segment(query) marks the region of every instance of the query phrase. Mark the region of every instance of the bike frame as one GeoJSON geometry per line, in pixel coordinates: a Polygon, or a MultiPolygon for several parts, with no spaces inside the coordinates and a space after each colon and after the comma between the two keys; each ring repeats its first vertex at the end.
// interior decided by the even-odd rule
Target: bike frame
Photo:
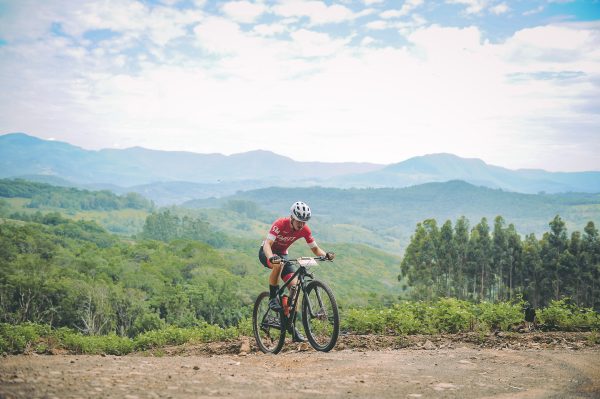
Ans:
{"type": "MultiPolygon", "coordinates": [[[[306,267],[300,263],[298,259],[294,259],[290,260],[287,260],[287,262],[299,264],[298,270],[278,289],[277,294],[281,304],[282,303],[282,299],[285,288],[289,286],[294,279],[298,278],[297,288],[294,294],[294,297],[289,299],[288,305],[290,309],[290,312],[288,316],[284,316],[285,327],[295,324],[298,311],[297,310],[297,304],[300,297],[300,290],[304,294],[304,298],[307,300],[305,285],[314,279],[313,275],[309,273],[306,267]]],[[[312,259],[316,261],[323,261],[328,260],[323,257],[315,257],[311,258],[299,258],[302,259],[312,259]]],[[[313,312],[309,301],[308,306],[311,315],[313,312]]]]}

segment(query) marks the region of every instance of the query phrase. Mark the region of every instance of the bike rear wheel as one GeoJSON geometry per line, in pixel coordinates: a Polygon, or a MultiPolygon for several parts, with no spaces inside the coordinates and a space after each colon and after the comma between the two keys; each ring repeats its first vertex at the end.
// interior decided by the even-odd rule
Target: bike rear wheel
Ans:
{"type": "Polygon", "coordinates": [[[339,316],[337,304],[332,291],[325,283],[315,280],[307,284],[302,306],[302,320],[309,343],[317,350],[326,352],[331,350],[336,344],[339,333],[339,316]]]}
{"type": "Polygon", "coordinates": [[[253,330],[257,345],[262,352],[277,354],[282,348],[284,344],[286,331],[282,313],[273,311],[269,307],[269,292],[262,292],[258,297],[255,303],[253,313],[253,330]]]}

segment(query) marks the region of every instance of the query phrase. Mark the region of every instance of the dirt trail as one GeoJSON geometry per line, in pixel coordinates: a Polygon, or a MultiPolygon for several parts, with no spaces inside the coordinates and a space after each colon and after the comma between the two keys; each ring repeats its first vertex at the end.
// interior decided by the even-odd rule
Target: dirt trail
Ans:
{"type": "Polygon", "coordinates": [[[557,346],[552,349],[530,349],[484,348],[466,344],[443,348],[429,339],[429,350],[423,347],[373,351],[369,349],[352,348],[342,339],[341,346],[347,348],[327,353],[320,353],[289,344],[286,352],[275,356],[260,354],[250,349],[250,353],[209,355],[205,350],[188,348],[180,354],[159,357],[135,355],[126,356],[36,355],[8,356],[0,359],[0,398],[201,398],[205,397],[248,398],[314,397],[351,398],[359,397],[398,398],[600,398],[600,349],[598,345],[586,346],[576,350],[557,346]]]}

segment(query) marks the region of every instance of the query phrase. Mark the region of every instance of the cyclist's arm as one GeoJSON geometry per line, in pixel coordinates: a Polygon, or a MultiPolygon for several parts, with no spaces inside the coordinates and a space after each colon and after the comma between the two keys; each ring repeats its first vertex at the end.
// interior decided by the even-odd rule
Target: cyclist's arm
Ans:
{"type": "Polygon", "coordinates": [[[267,259],[270,259],[273,255],[272,249],[271,247],[274,241],[270,239],[265,239],[263,246],[263,250],[265,255],[267,259]]]}
{"type": "Polygon", "coordinates": [[[326,256],[326,252],[321,249],[320,247],[316,246],[315,246],[311,248],[312,252],[317,256],[321,256],[322,257],[326,256]]]}

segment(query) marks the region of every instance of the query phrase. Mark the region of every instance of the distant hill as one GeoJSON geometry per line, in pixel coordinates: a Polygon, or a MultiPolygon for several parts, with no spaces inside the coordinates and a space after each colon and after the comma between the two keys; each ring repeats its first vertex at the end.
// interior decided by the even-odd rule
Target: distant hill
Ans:
{"type": "Polygon", "coordinates": [[[17,177],[67,186],[94,189],[108,189],[117,193],[136,192],[152,200],[158,205],[178,204],[196,198],[223,197],[237,192],[274,186],[287,187],[304,187],[319,186],[339,188],[402,188],[426,183],[462,180],[474,185],[532,194],[543,192],[550,193],[571,192],[600,193],[600,172],[549,172],[541,170],[512,170],[487,164],[479,159],[466,159],[450,154],[434,154],[416,157],[394,164],[299,162],[268,151],[255,151],[230,155],[150,150],[138,147],[123,149],[86,150],[63,142],[44,140],[21,133],[13,133],[0,136],[0,177],[17,177]]]}
{"type": "Polygon", "coordinates": [[[431,182],[443,182],[451,180],[462,180],[475,185],[524,193],[532,193],[545,192],[551,193],[568,192],[579,192],[596,193],[600,192],[600,172],[549,172],[542,170],[512,170],[487,164],[479,159],[465,159],[452,154],[432,154],[424,156],[415,157],[399,163],[393,164],[381,169],[365,173],[342,176],[330,179],[324,183],[329,186],[338,187],[404,187],[431,182]]]}
{"type": "Polygon", "coordinates": [[[218,184],[224,182],[237,182],[246,180],[263,181],[263,186],[276,184],[280,181],[305,181],[305,183],[344,174],[366,172],[383,167],[383,165],[363,163],[340,163],[300,162],[266,151],[255,151],[227,156],[220,154],[201,154],[189,152],[161,151],[145,149],[139,147],[124,149],[105,149],[98,151],[90,151],[63,142],[43,140],[21,133],[13,133],[0,136],[0,177],[19,177],[25,175],[46,175],[59,177],[78,184],[112,184],[124,187],[161,182],[183,181],[197,183],[218,184]]]}
{"type": "Polygon", "coordinates": [[[566,221],[569,231],[581,230],[589,220],[600,226],[600,194],[571,193],[565,194],[523,194],[476,186],[459,180],[442,183],[431,183],[399,189],[390,188],[372,189],[338,189],[317,187],[305,188],[271,188],[248,191],[219,199],[194,200],[181,205],[193,208],[219,208],[231,200],[253,201],[265,210],[287,216],[290,204],[297,200],[307,201],[313,210],[314,216],[310,223],[329,241],[336,241],[335,237],[352,236],[346,241],[366,243],[389,251],[400,252],[407,243],[417,223],[429,218],[435,218],[441,225],[447,220],[454,222],[461,216],[467,217],[473,226],[486,216],[491,226],[496,216],[501,215],[507,223],[513,223],[520,234],[535,233],[539,235],[548,230],[548,224],[558,213],[566,221]]]}

